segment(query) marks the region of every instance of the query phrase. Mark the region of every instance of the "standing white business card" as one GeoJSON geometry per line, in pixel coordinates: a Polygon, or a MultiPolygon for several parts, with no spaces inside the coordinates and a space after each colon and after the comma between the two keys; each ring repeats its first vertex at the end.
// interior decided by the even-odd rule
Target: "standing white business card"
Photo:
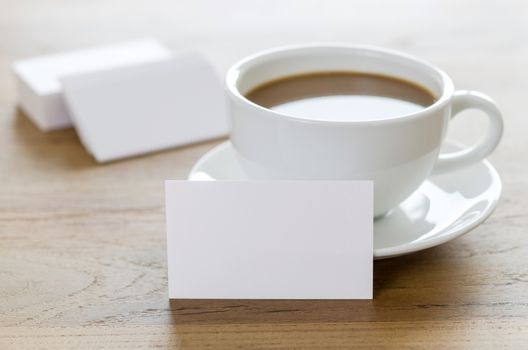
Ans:
{"type": "Polygon", "coordinates": [[[166,206],[169,298],[269,299],[372,299],[373,242],[373,186],[371,181],[241,181],[199,182],[166,180],[166,206]]]}

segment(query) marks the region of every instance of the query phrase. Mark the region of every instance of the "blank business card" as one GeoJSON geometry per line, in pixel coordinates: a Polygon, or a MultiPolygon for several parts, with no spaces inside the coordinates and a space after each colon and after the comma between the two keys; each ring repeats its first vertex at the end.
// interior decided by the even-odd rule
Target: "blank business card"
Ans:
{"type": "Polygon", "coordinates": [[[226,135],[227,131],[224,95],[221,81],[210,64],[199,54],[189,53],[176,55],[170,58],[126,67],[121,67],[82,74],[63,76],[61,80],[67,105],[74,124],[83,144],[98,162],[105,162],[192,143],[226,135]]]}
{"type": "Polygon", "coordinates": [[[261,299],[372,299],[373,240],[373,186],[371,181],[282,181],[260,182],[234,181],[218,182],[166,181],[166,209],[169,298],[261,299]]]}
{"type": "Polygon", "coordinates": [[[48,131],[71,126],[72,122],[66,107],[62,94],[62,87],[59,81],[60,77],[114,68],[131,66],[142,63],[151,62],[171,57],[171,52],[162,43],[155,39],[145,38],[110,45],[30,58],[14,62],[13,69],[16,79],[19,103],[27,114],[41,130],[48,131]]]}

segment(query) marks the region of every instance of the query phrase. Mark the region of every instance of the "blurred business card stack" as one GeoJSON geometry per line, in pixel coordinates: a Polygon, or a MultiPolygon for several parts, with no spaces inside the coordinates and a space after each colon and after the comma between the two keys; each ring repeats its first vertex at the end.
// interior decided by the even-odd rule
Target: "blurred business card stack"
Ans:
{"type": "Polygon", "coordinates": [[[13,63],[13,71],[16,77],[20,107],[43,132],[74,126],[84,146],[98,162],[105,162],[224,136],[227,132],[224,101],[221,81],[211,65],[202,54],[194,53],[174,53],[157,40],[148,38],[107,46],[26,59],[13,63]]]}

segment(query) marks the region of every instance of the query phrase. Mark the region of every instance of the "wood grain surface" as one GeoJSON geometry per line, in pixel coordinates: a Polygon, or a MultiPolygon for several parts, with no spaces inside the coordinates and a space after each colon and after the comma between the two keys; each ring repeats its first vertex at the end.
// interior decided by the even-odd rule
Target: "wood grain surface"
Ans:
{"type": "MultiPolygon", "coordinates": [[[[458,348],[463,349],[528,348],[528,140],[528,118],[525,110],[528,91],[528,3],[524,1],[325,1],[131,1],[0,0],[0,349],[267,348],[458,348]],[[312,41],[341,41],[379,45],[407,51],[441,66],[452,76],[457,87],[483,91],[494,97],[504,113],[506,128],[502,144],[490,159],[503,178],[504,195],[493,216],[466,236],[436,248],[403,257],[374,262],[374,301],[304,301],[192,300],[168,302],[162,182],[166,179],[184,179],[195,161],[218,142],[206,143],[99,166],[84,150],[73,129],[42,134],[17,108],[10,63],[19,58],[106,43],[143,36],[157,36],[175,50],[197,49],[209,55],[221,74],[235,60],[256,50],[282,44],[312,41]]],[[[484,129],[480,114],[468,112],[454,122],[449,137],[469,143],[477,139],[484,129]]]]}

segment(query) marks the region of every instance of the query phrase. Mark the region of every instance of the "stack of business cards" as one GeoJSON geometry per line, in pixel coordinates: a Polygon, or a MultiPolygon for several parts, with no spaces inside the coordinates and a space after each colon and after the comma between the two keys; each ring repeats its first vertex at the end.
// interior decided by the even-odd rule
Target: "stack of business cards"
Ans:
{"type": "Polygon", "coordinates": [[[157,40],[146,39],[116,45],[19,61],[14,63],[13,69],[17,78],[20,106],[42,131],[47,131],[74,125],[86,149],[99,162],[104,162],[187,144],[225,135],[227,131],[222,85],[212,66],[201,55],[194,53],[178,54],[172,53],[157,40]]]}

